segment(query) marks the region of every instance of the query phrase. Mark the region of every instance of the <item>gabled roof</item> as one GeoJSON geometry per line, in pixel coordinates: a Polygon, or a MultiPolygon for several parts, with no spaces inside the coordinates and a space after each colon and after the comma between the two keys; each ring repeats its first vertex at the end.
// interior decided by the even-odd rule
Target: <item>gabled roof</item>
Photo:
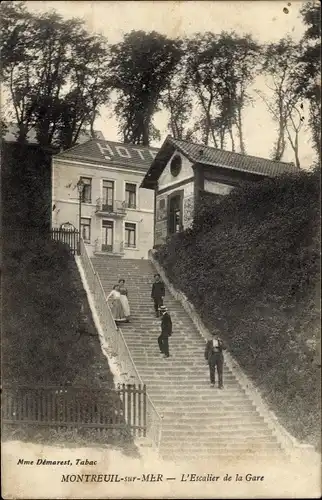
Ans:
{"type": "Polygon", "coordinates": [[[217,167],[264,176],[273,177],[285,173],[297,172],[298,168],[293,163],[289,163],[271,160],[218,149],[211,147],[198,144],[183,140],[177,140],[168,135],[164,142],[145,177],[142,182],[141,187],[150,188],[154,188],[155,184],[173,153],[177,150],[190,160],[194,164],[198,163],[212,167],[217,167]]]}
{"type": "Polygon", "coordinates": [[[157,154],[158,149],[149,147],[145,147],[140,145],[126,144],[110,141],[92,139],[83,144],[77,145],[67,150],[62,152],[55,156],[56,159],[76,160],[100,164],[100,165],[121,166],[126,169],[130,169],[146,172],[157,154]]]}

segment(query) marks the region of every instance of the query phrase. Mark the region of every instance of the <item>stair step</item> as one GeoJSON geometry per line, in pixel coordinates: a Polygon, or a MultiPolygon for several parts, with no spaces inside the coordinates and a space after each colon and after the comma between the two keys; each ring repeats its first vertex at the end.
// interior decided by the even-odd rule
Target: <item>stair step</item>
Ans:
{"type": "Polygon", "coordinates": [[[272,450],[278,450],[279,448],[277,444],[273,442],[267,442],[262,444],[261,446],[257,443],[229,443],[217,442],[209,440],[202,442],[198,441],[194,442],[193,441],[185,442],[184,441],[178,442],[172,442],[167,441],[162,444],[162,450],[174,448],[182,451],[183,452],[186,450],[193,451],[206,450],[210,452],[215,452],[220,450],[227,451],[237,451],[245,453],[250,452],[255,453],[259,451],[266,453],[272,450]]]}
{"type": "Polygon", "coordinates": [[[185,461],[186,457],[190,457],[198,463],[202,458],[221,457],[227,460],[230,456],[233,464],[240,460],[245,460],[245,458],[253,458],[257,460],[260,457],[268,459],[270,457],[281,457],[282,453],[281,450],[272,448],[266,450],[262,449],[258,450],[249,448],[243,449],[233,449],[220,447],[218,448],[202,448],[199,450],[193,447],[182,449],[167,447],[161,447],[160,452],[161,456],[170,459],[175,459],[179,461],[185,461]]]}
{"type": "MultiPolygon", "coordinates": [[[[243,433],[241,433],[239,428],[233,429],[227,425],[224,428],[221,424],[220,429],[215,426],[211,433],[212,439],[224,439],[230,441],[246,439],[276,439],[266,427],[261,428],[245,429],[243,433]]],[[[205,438],[205,437],[209,438],[209,431],[202,428],[197,431],[194,429],[164,427],[162,433],[163,439],[172,438],[189,438],[197,435],[199,439],[205,438]]]]}
{"type": "MultiPolygon", "coordinates": [[[[268,461],[280,461],[282,455],[279,450],[271,450],[267,452],[260,450],[226,450],[224,449],[214,450],[201,449],[198,453],[194,450],[175,451],[170,448],[159,451],[163,460],[186,465],[188,463],[196,465],[198,471],[204,461],[204,470],[208,470],[210,460],[212,466],[217,465],[221,467],[225,464],[227,465],[239,463],[253,463],[253,466],[263,463],[264,465],[268,461]]],[[[197,470],[192,466],[192,470],[197,470]]],[[[199,498],[197,497],[189,497],[192,498],[199,498]]]]}
{"type": "Polygon", "coordinates": [[[210,388],[208,366],[203,357],[205,342],[181,304],[167,290],[164,302],[170,310],[173,324],[173,334],[169,341],[171,358],[164,360],[159,353],[157,342],[161,329],[160,319],[155,317],[154,306],[150,296],[155,269],[149,260],[122,259],[117,260],[104,256],[95,256],[92,260],[93,266],[99,275],[106,295],[120,278],[124,278],[129,292],[129,300],[131,311],[131,322],[120,327],[136,367],[142,379],[146,383],[148,393],[156,408],[163,417],[161,447],[161,456],[180,461],[208,460],[212,457],[217,457],[220,462],[229,458],[235,463],[237,458],[255,457],[256,462],[268,457],[281,456],[277,441],[251,400],[240,386],[233,372],[224,364],[224,391],[210,388]]]}
{"type": "MultiPolygon", "coordinates": [[[[175,408],[182,407],[185,402],[187,407],[192,409],[192,404],[194,406],[199,404],[200,406],[202,403],[207,407],[216,404],[226,407],[232,408],[236,408],[238,405],[238,410],[241,411],[243,407],[248,409],[249,408],[254,409],[253,403],[249,400],[245,399],[241,397],[228,396],[226,395],[221,397],[221,393],[217,395],[213,391],[211,396],[196,398],[193,393],[182,395],[179,392],[179,395],[171,393],[171,394],[161,396],[155,393],[153,397],[154,402],[159,402],[165,405],[171,405],[175,404],[175,408]]],[[[151,393],[149,390],[149,396],[151,393]]]]}
{"type": "MultiPolygon", "coordinates": [[[[229,423],[224,417],[217,417],[212,423],[207,425],[206,422],[203,426],[203,430],[209,432],[209,431],[214,432],[218,429],[223,430],[230,430],[231,432],[238,431],[256,431],[256,428],[260,432],[265,429],[267,429],[264,420],[263,421],[259,415],[258,419],[253,418],[252,420],[240,417],[239,419],[235,418],[229,419],[229,423]]],[[[170,430],[179,431],[179,427],[183,428],[187,431],[195,431],[195,424],[192,419],[185,422],[182,421],[178,422],[163,420],[162,424],[163,432],[167,432],[170,430]]]]}

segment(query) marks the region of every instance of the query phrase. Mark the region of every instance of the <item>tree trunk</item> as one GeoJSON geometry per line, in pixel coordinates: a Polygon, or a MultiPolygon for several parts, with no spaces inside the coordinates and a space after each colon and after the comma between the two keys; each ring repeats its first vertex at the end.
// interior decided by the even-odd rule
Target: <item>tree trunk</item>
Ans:
{"type": "Polygon", "coordinates": [[[18,123],[18,129],[17,142],[21,144],[25,143],[27,141],[27,137],[29,130],[29,129],[28,125],[24,123],[20,123],[19,125],[18,123]]]}
{"type": "Polygon", "coordinates": [[[243,135],[242,115],[242,107],[240,106],[238,106],[237,111],[237,127],[239,139],[240,152],[243,154],[246,154],[246,150],[243,135]]]}
{"type": "Polygon", "coordinates": [[[285,126],[284,121],[281,117],[279,120],[278,137],[277,141],[273,155],[273,159],[276,161],[280,161],[282,158],[285,151],[285,145],[286,147],[285,140],[285,126]]]}
{"type": "Polygon", "coordinates": [[[299,151],[299,143],[298,139],[299,133],[300,132],[296,131],[295,136],[295,149],[294,147],[295,160],[296,166],[300,169],[299,151]]]}
{"type": "Polygon", "coordinates": [[[310,113],[309,124],[311,129],[313,144],[319,163],[321,162],[321,123],[320,106],[312,100],[310,106],[310,113]]]}
{"type": "Polygon", "coordinates": [[[232,127],[231,125],[229,128],[229,133],[231,140],[231,142],[232,152],[235,152],[235,142],[234,140],[232,127]]]}

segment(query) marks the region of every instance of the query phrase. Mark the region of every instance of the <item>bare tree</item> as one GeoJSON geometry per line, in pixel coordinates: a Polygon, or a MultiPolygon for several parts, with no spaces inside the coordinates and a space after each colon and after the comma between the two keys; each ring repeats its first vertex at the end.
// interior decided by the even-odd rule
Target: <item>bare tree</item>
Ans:
{"type": "Polygon", "coordinates": [[[299,149],[299,135],[302,128],[304,122],[303,109],[303,104],[301,103],[299,104],[292,104],[289,110],[287,115],[287,119],[285,129],[286,127],[286,132],[289,142],[294,153],[296,167],[300,168],[299,149]]]}
{"type": "Polygon", "coordinates": [[[259,52],[258,44],[248,35],[240,38],[235,32],[230,33],[222,32],[219,36],[212,33],[198,34],[188,43],[189,56],[187,62],[187,73],[189,82],[198,102],[200,115],[199,127],[203,135],[203,140],[207,145],[211,139],[215,147],[222,146],[229,136],[232,151],[236,150],[236,135],[238,136],[239,148],[242,153],[246,152],[243,129],[242,111],[250,100],[248,89],[256,74],[259,52]]]}
{"type": "Polygon", "coordinates": [[[300,99],[292,84],[293,77],[296,66],[298,46],[294,43],[290,37],[282,39],[277,43],[268,45],[265,49],[264,58],[262,68],[266,75],[268,82],[265,84],[270,91],[271,97],[258,90],[256,91],[265,103],[270,114],[277,125],[277,138],[273,148],[272,157],[275,160],[281,160],[284,154],[286,146],[286,139],[288,139],[294,152],[296,161],[299,166],[298,145],[298,136],[302,126],[302,115],[299,110],[300,99]],[[295,137],[293,141],[291,130],[295,133],[295,137]],[[298,115],[300,115],[300,121],[296,120],[298,115]]]}
{"type": "Polygon", "coordinates": [[[168,83],[167,87],[163,93],[161,101],[164,107],[169,113],[168,129],[173,137],[177,139],[186,139],[189,133],[188,124],[191,117],[192,109],[193,109],[192,96],[189,87],[189,82],[185,71],[186,61],[186,57],[182,57],[181,61],[179,62],[174,76],[168,83]]]}

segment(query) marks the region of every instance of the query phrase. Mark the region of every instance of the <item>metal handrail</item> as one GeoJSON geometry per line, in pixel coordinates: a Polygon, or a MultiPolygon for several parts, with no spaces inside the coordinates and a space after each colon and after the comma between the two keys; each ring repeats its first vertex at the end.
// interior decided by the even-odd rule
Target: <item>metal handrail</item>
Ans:
{"type": "MultiPolygon", "coordinates": [[[[91,292],[94,296],[95,300],[95,305],[100,318],[101,325],[103,329],[105,337],[112,341],[112,344],[117,350],[120,362],[128,369],[130,364],[130,370],[137,382],[142,385],[145,385],[138,372],[125,339],[122,330],[116,324],[109,305],[106,300],[105,293],[99,276],[96,272],[90,259],[82,237],[80,240],[80,256],[87,281],[91,292]]],[[[146,395],[148,418],[148,434],[155,444],[158,450],[160,446],[162,431],[162,416],[159,414],[147,391],[146,395]]]]}

